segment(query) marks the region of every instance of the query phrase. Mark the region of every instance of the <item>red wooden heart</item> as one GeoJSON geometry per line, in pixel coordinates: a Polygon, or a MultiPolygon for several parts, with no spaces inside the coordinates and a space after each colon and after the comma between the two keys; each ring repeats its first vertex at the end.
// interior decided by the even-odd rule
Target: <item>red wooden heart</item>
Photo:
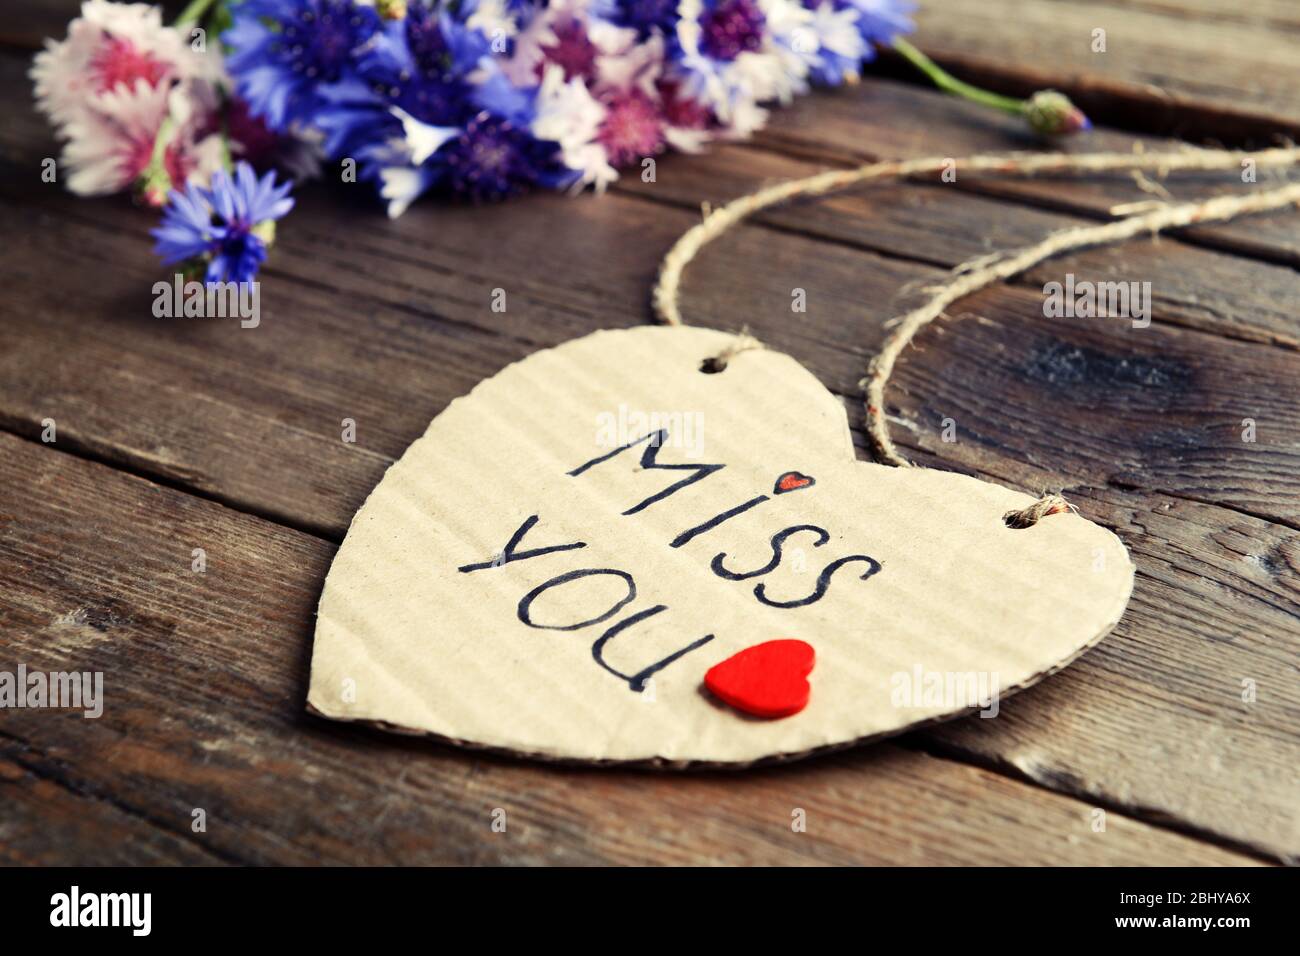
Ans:
{"type": "Polygon", "coordinates": [[[765,642],[746,648],[711,668],[705,675],[705,685],[716,696],[733,707],[751,715],[767,718],[780,718],[798,713],[807,705],[811,688],[806,678],[816,664],[814,648],[805,642],[793,639],[780,639],[765,642]]]}
{"type": "Polygon", "coordinates": [[[815,484],[815,479],[796,471],[791,471],[783,474],[776,480],[773,493],[778,495],[797,490],[815,484]]]}

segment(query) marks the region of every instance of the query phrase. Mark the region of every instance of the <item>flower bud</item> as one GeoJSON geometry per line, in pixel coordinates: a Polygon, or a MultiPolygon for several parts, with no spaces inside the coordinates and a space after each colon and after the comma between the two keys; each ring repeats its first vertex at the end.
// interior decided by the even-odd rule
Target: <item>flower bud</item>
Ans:
{"type": "Polygon", "coordinates": [[[1043,90],[1036,93],[1026,101],[1025,116],[1031,128],[1041,135],[1057,135],[1068,134],[1091,129],[1092,124],[1085,114],[1074,105],[1066,95],[1053,90],[1043,90]]]}

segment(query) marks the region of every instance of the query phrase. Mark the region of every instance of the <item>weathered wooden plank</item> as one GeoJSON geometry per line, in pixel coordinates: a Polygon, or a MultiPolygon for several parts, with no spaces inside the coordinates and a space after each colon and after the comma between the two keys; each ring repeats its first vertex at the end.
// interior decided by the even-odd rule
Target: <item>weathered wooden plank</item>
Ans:
{"type": "MultiPolygon", "coordinates": [[[[61,422],[62,436],[93,453],[339,538],[367,490],[445,404],[506,364],[536,349],[602,328],[646,321],[646,297],[658,252],[690,223],[691,215],[623,198],[576,205],[556,196],[481,210],[428,207],[427,214],[348,227],[349,246],[339,249],[337,237],[349,212],[327,202],[303,202],[296,232],[287,230],[262,284],[263,324],[242,330],[234,320],[156,319],[148,312],[157,271],[143,233],[151,217],[115,204],[63,199],[55,194],[30,207],[0,203],[0,220],[29,231],[31,256],[0,263],[11,289],[13,316],[40,315],[40,323],[1,323],[0,386],[14,401],[0,401],[0,420],[33,436],[46,416],[61,422]],[[72,243],[97,249],[70,285],[59,253],[72,243]],[[45,212],[65,207],[103,214],[103,229],[45,212]],[[357,444],[340,441],[343,418],[357,421],[357,444]],[[491,312],[493,289],[507,290],[507,312],[491,312]],[[134,233],[111,231],[115,221],[134,233]]],[[[864,355],[857,329],[789,330],[801,357],[849,382],[864,355]]],[[[801,239],[815,288],[835,288],[835,276],[859,269],[861,254],[846,249],[824,257],[819,244],[801,239]]],[[[789,285],[783,277],[759,301],[752,290],[740,308],[721,302],[712,314],[730,327],[761,319],[752,308],[788,310],[789,285]]],[[[900,262],[876,271],[880,294],[927,275],[923,268],[900,262]]],[[[729,290],[768,240],[760,236],[726,263],[729,290]]],[[[848,315],[860,293],[854,282],[838,305],[848,315]]]]}
{"type": "MultiPolygon", "coordinates": [[[[755,138],[753,145],[832,165],[852,165],[881,158],[905,158],[936,155],[958,157],[977,153],[1043,149],[1045,144],[1028,132],[1021,120],[921,88],[871,76],[855,86],[820,92],[773,113],[769,127],[755,138]]],[[[959,164],[955,186],[1064,212],[1107,218],[1112,206],[1155,198],[1126,176],[1092,177],[1081,180],[1004,180],[963,178],[959,164]]],[[[1289,265],[1300,265],[1300,232],[1293,217],[1266,216],[1230,223],[1196,227],[1179,232],[1181,238],[1289,265]]],[[[1050,145],[1069,152],[1154,151],[1187,148],[1183,142],[1101,128],[1050,145]]],[[[1230,175],[1180,176],[1165,184],[1178,201],[1248,188],[1263,188],[1276,182],[1276,174],[1259,173],[1252,185],[1230,175]]],[[[872,197],[874,187],[866,187],[861,195],[872,197]]]]}
{"type": "MultiPolygon", "coordinates": [[[[476,368],[485,375],[529,350],[601,327],[639,322],[657,255],[690,222],[690,215],[617,197],[565,205],[559,197],[537,197],[513,206],[479,210],[426,206],[393,223],[379,218],[340,249],[337,240],[351,211],[326,202],[304,202],[293,229],[285,229],[272,272],[301,279],[293,292],[264,283],[267,320],[262,329],[144,317],[154,274],[148,252],[140,241],[92,231],[103,260],[85,265],[80,283],[51,305],[42,290],[59,282],[56,248],[67,243],[53,220],[33,237],[35,261],[19,266],[28,272],[14,287],[15,308],[47,312],[40,337],[31,326],[9,326],[10,397],[0,411],[33,426],[60,405],[43,369],[55,367],[78,389],[96,389],[93,400],[64,406],[72,437],[116,435],[142,467],[168,467],[157,446],[188,448],[173,475],[229,500],[288,516],[297,508],[306,461],[295,465],[282,502],[258,503],[269,485],[243,462],[292,416],[301,451],[320,452],[331,465],[375,451],[354,491],[368,486],[437,410],[476,380],[465,374],[434,403],[414,404],[433,386],[415,367],[437,362],[454,334],[459,352],[474,351],[464,336],[506,336],[476,368]],[[86,336],[84,315],[122,315],[110,328],[96,327],[117,359],[89,358],[92,367],[138,363],[136,409],[123,407],[130,383],[72,364],[79,351],[55,341],[55,327],[76,339],[86,336]],[[254,415],[214,429],[227,448],[188,430],[153,399],[160,386],[199,402],[211,416],[254,415]],[[357,315],[338,301],[340,293],[372,301],[371,336],[359,336],[357,315]],[[381,432],[351,447],[340,444],[338,422],[349,417],[381,432]],[[400,404],[403,428],[393,433],[393,390],[406,387],[413,399],[400,404]],[[453,327],[411,321],[428,303],[453,327]],[[507,290],[507,313],[491,312],[493,289],[507,290]],[[212,377],[222,350],[228,355],[225,381],[212,377]],[[396,350],[402,371],[384,365],[396,350]]],[[[1044,320],[1042,291],[1012,286],[988,291],[961,305],[962,311],[1012,316],[973,380],[955,383],[942,367],[932,368],[934,402],[968,416],[958,421],[1024,460],[1053,460],[1059,473],[1078,480],[1115,481],[1181,494],[1300,524],[1300,413],[1291,399],[1300,354],[1167,326],[1158,302],[1150,328],[1133,329],[1122,319],[1044,320]],[[1003,407],[1018,400],[1069,418],[1075,434],[1065,449],[1051,432],[1028,430],[1003,407]],[[1016,369],[992,360],[1033,328],[1037,338],[1016,369]],[[1253,446],[1241,441],[1244,420],[1255,419],[1261,435],[1253,446]],[[995,367],[1015,384],[981,374],[995,367]],[[1155,356],[1139,369],[1126,356],[1155,356]]],[[[937,270],[805,238],[750,229],[713,244],[686,276],[684,305],[689,319],[733,326],[748,322],[765,341],[794,353],[840,393],[854,396],[865,361],[881,339],[881,322],[900,311],[904,286],[933,281],[937,270]],[[793,289],[808,290],[808,312],[788,320],[793,289]]],[[[1203,252],[1178,275],[1177,245],[1165,244],[1171,262],[1145,253],[1175,288],[1173,311],[1195,326],[1212,328],[1217,314],[1237,315],[1233,326],[1277,341],[1287,325],[1273,297],[1287,287],[1287,270],[1258,265],[1256,287],[1238,291],[1232,261],[1203,252]]],[[[331,512],[295,516],[310,527],[342,529],[352,510],[333,479],[309,490],[334,499],[331,512]]],[[[53,195],[38,207],[101,217],[106,228],[123,217],[110,203],[91,204],[53,195]]],[[[1101,250],[1078,272],[1135,278],[1101,250]]],[[[1045,265],[1035,276],[1061,278],[1073,259],[1045,265]]],[[[11,205],[0,212],[17,228],[29,209],[11,205]]],[[[961,232],[977,232],[983,221],[977,209],[961,232]]]]}
{"type": "MultiPolygon", "coordinates": [[[[795,151],[840,163],[880,157],[946,153],[958,156],[979,151],[1042,147],[1017,120],[934,92],[920,85],[899,83],[873,73],[859,86],[820,92],[774,112],[770,130],[758,136],[757,145],[795,151]]],[[[1100,214],[1115,204],[1147,198],[1127,177],[1091,179],[1063,191],[1053,182],[959,182],[961,187],[1043,204],[1064,210],[1100,214]]],[[[1201,227],[1183,232],[1197,241],[1293,265],[1300,263],[1300,234],[1287,220],[1275,218],[1248,223],[1201,227]]],[[[44,126],[25,104],[30,89],[25,77],[29,55],[9,50],[0,59],[0,72],[7,78],[0,88],[16,100],[6,139],[27,141],[44,126]]],[[[1055,145],[1081,151],[1179,148],[1179,142],[1100,129],[1055,145]]],[[[1179,199],[1236,187],[1218,177],[1180,177],[1172,187],[1179,199]]],[[[1276,139],[1265,135],[1255,145],[1271,145],[1276,139]]],[[[1222,142],[1223,132],[1202,135],[1222,142]]],[[[1278,127],[1277,136],[1287,135],[1287,129],[1278,127]]]]}
{"type": "MultiPolygon", "coordinates": [[[[829,239],[887,255],[948,267],[994,252],[1026,246],[1056,231],[1088,224],[1079,216],[1007,202],[1004,198],[975,194],[949,183],[881,184],[820,199],[777,207],[756,217],[756,221],[811,236],[829,239]]],[[[1295,270],[1186,244],[1168,236],[1084,251],[1030,270],[1019,283],[1040,286],[1071,271],[1079,281],[1149,281],[1152,303],[1161,320],[1216,334],[1300,349],[1300,329],[1291,306],[1296,290],[1295,270]]],[[[627,180],[618,191],[695,208],[706,202],[716,206],[776,182],[813,175],[827,167],[779,153],[729,145],[708,156],[683,157],[663,166],[655,183],[627,180]]],[[[1291,222],[1290,232],[1300,235],[1300,222],[1284,213],[1255,220],[1266,233],[1291,222]]]]}
{"type": "Polygon", "coordinates": [[[1044,319],[1041,294],[1010,289],[972,296],[955,313],[970,317],[921,335],[899,370],[888,400],[896,415],[911,423],[913,440],[953,463],[968,462],[967,454],[992,454],[1000,460],[997,471],[1028,487],[1036,472],[1056,473],[1059,481],[1119,486],[1209,501],[1300,527],[1300,514],[1289,475],[1296,474],[1300,418],[1296,404],[1300,354],[1175,328],[1133,329],[1125,319],[1044,319]],[[951,419],[967,439],[948,446],[940,434],[944,419],[951,419]]]}
{"type": "MultiPolygon", "coordinates": [[[[40,337],[23,335],[23,325],[2,325],[12,362],[0,382],[33,383],[28,368],[58,368],[59,381],[25,411],[21,426],[31,432],[40,410],[71,402],[72,414],[58,414],[67,435],[105,457],[147,446],[162,431],[167,477],[236,499],[253,510],[285,511],[296,524],[338,532],[384,467],[446,402],[511,357],[529,351],[530,340],[478,331],[473,295],[461,293],[464,321],[444,331],[444,321],[407,315],[380,303],[358,323],[356,306],[339,311],[338,296],[268,278],[267,293],[293,300],[257,330],[132,320],[122,313],[123,288],[148,281],[138,250],[105,238],[105,252],[121,258],[88,264],[58,309],[33,299],[45,322],[40,337]],[[362,449],[381,448],[371,456],[337,441],[334,422],[357,406],[362,449]],[[177,400],[157,408],[155,397],[166,384],[177,400]]],[[[939,462],[1031,489],[1065,482],[1072,497],[1098,495],[1115,463],[1114,442],[1130,440],[1113,413],[1076,411],[1077,397],[1016,358],[1026,343],[1017,324],[968,322],[959,330],[934,330],[904,361],[895,393],[901,420],[916,423],[899,436],[941,453],[939,462]],[[1055,407],[1065,428],[1077,417],[1111,437],[1094,452],[1100,479],[1089,482],[1079,449],[1063,451],[1059,427],[1027,428],[1023,412],[999,407],[1009,397],[1019,408],[1055,407]],[[941,420],[950,414],[958,425],[956,445],[939,441],[941,420]],[[963,390],[986,374],[987,408],[963,390]],[[1026,457],[1016,442],[1041,441],[1042,451],[1026,457]],[[980,339],[966,351],[967,333],[980,339]]],[[[1125,805],[1159,810],[1189,825],[1282,857],[1295,851],[1282,809],[1297,796],[1287,770],[1300,756],[1287,688],[1271,691],[1280,708],[1256,711],[1260,734],[1242,732],[1229,709],[1221,717],[1243,770],[1215,800],[1201,799],[1182,817],[1163,803],[1194,789],[1169,790],[1167,781],[1195,781],[1202,770],[1205,712],[1197,705],[1175,708],[1153,721],[1148,696],[1112,693],[1112,669],[1126,669],[1158,699],[1159,685],[1131,644],[1116,637],[1104,647],[1118,659],[1089,675],[1083,694],[1111,718],[1112,733],[1100,737],[1092,727],[1054,740],[1056,698],[1039,723],[1036,774],[1125,805]],[[1159,766],[1115,761],[1114,746],[1141,732],[1161,753],[1159,766]],[[1265,808],[1256,816],[1237,811],[1247,795],[1265,808]]],[[[883,259],[864,271],[860,252],[754,228],[718,245],[687,280],[688,314],[750,316],[763,338],[776,339],[848,391],[889,312],[888,297],[916,266],[883,259]],[[814,292],[806,328],[791,328],[773,303],[788,303],[789,278],[744,266],[760,254],[774,256],[819,289],[869,289],[837,299],[814,292]],[[880,303],[861,326],[841,320],[875,299],[880,303]]],[[[1275,595],[1295,586],[1285,530],[1206,506],[1197,533],[1203,538],[1237,534],[1252,559],[1187,576],[1174,588],[1146,581],[1146,566],[1205,548],[1193,534],[1149,539],[1127,528],[1144,575],[1123,633],[1152,646],[1204,699],[1223,692],[1223,672],[1253,673],[1274,665],[1256,655],[1248,635],[1265,633],[1284,654],[1297,655],[1296,607],[1275,595]],[[1207,655],[1187,656],[1187,643],[1210,649],[1207,655]]],[[[1118,349],[1113,329],[1081,323],[1066,330],[1028,313],[1023,321],[1043,349],[1082,339],[1090,353],[1113,356],[1095,381],[1085,374],[1087,396],[1110,395],[1123,407],[1166,400],[1123,371],[1134,346],[1145,360],[1194,365],[1202,355],[1249,353],[1251,374],[1281,395],[1292,387],[1253,356],[1294,359],[1293,353],[1178,329],[1164,329],[1158,342],[1133,341],[1118,349]]],[[[563,339],[600,324],[598,316],[530,305],[522,323],[508,314],[496,318],[522,336],[563,339]]],[[[1111,489],[1108,506],[1138,510],[1189,506],[1152,491],[1131,495],[1111,489]]],[[[362,274],[382,267],[369,253],[361,266],[331,261],[332,278],[365,292],[362,274]]],[[[37,255],[26,285],[37,289],[58,279],[40,270],[53,257],[37,255]]],[[[989,738],[986,757],[1004,745],[1009,762],[1027,746],[1017,739],[989,738]]],[[[403,282],[426,282],[409,262],[389,268],[403,282]]],[[[628,223],[643,236],[662,228],[654,218],[628,223]]],[[[53,221],[34,241],[40,252],[60,228],[53,221]]],[[[1007,301],[1028,312],[1023,291],[1005,290],[1007,301]]],[[[1230,361],[1206,380],[1224,383],[1233,376],[1230,361]]],[[[632,215],[647,205],[614,199],[632,215]]],[[[151,464],[133,450],[129,462],[143,468],[151,464]]],[[[1006,318],[1002,304],[978,311],[1006,318]]],[[[1179,401],[1196,402],[1188,385],[1179,401]]],[[[14,409],[14,389],[0,407],[14,409]]],[[[1103,517],[1123,532],[1126,522],[1103,517]]],[[[552,223],[548,244],[560,242],[552,223]]]]}
{"type": "MultiPolygon", "coordinates": [[[[1151,819],[1212,829],[1223,838],[1294,863],[1300,854],[1300,698],[1300,534],[1244,515],[1226,515],[1218,508],[1159,495],[1132,495],[1101,487],[1066,487],[1067,498],[1089,517],[1115,529],[1131,550],[1140,575],[1128,613],[1110,637],[1068,670],[1005,703],[998,719],[953,721],[926,733],[946,751],[980,759],[1043,784],[1151,819]]],[[[920,455],[942,468],[952,460],[920,455]]]]}
{"type": "MultiPolygon", "coordinates": [[[[3,0],[0,4],[0,44],[16,47],[36,48],[41,46],[46,38],[62,39],[66,34],[68,23],[79,14],[83,0],[3,0]]],[[[164,23],[171,23],[186,5],[185,0],[161,0],[150,5],[162,7],[164,23]]]]}
{"type": "Polygon", "coordinates": [[[220,859],[189,840],[161,829],[110,802],[75,794],[54,778],[39,776],[21,762],[22,744],[7,737],[0,728],[0,865],[167,865],[220,863],[220,859]],[[16,760],[9,756],[16,751],[20,758],[16,760]]]}
{"type": "MultiPolygon", "coordinates": [[[[114,202],[84,202],[53,193],[30,205],[22,185],[11,193],[9,229],[31,237],[32,254],[5,261],[15,308],[2,329],[8,363],[0,380],[20,383],[0,405],[7,425],[33,435],[45,409],[61,409],[61,441],[334,537],[384,467],[447,401],[514,357],[597,327],[644,320],[644,295],[659,253],[693,217],[622,196],[575,204],[549,196],[490,211],[423,206],[398,224],[356,218],[372,205],[339,211],[340,194],[309,196],[291,222],[266,282],[267,323],[257,330],[145,319],[153,274],[143,233],[152,219],[114,202]],[[72,284],[56,257],[70,248],[94,249],[102,261],[84,263],[72,284]],[[337,441],[337,420],[361,408],[361,448],[337,441]],[[495,283],[524,305],[497,316],[486,308],[495,283]],[[38,316],[43,325],[19,322],[18,316],[38,316]]],[[[747,318],[764,339],[797,355],[830,384],[848,395],[875,344],[897,288],[933,278],[934,270],[805,238],[752,228],[711,247],[687,281],[687,314],[727,326],[747,318]],[[790,278],[767,262],[779,262],[814,292],[813,312],[789,322],[790,278]]],[[[1272,777],[1261,820],[1240,817],[1244,788],[1187,806],[1175,820],[1284,857],[1294,849],[1273,808],[1294,797],[1294,787],[1277,764],[1273,741],[1293,746],[1282,712],[1264,711],[1265,737],[1233,736],[1246,749],[1252,787],[1272,777]]],[[[1170,794],[1149,766],[1115,765],[1074,739],[1039,740],[1036,778],[1160,815],[1170,794]]],[[[1050,432],[1013,439],[1041,443],[1040,468],[968,437],[996,433],[962,413],[957,447],[935,445],[936,426],[921,444],[942,449],[945,461],[1021,485],[1110,477],[1096,448],[1081,466],[1050,432]]],[[[1236,642],[1244,614],[1289,653],[1293,632],[1255,607],[1274,600],[1251,579],[1225,571],[1210,581],[1192,578],[1161,594],[1156,609],[1172,606],[1182,634],[1189,621],[1218,620],[1236,642]]],[[[1120,709],[1111,741],[1147,732],[1175,779],[1194,779],[1206,752],[1186,745],[1203,727],[1204,715],[1191,707],[1154,730],[1142,701],[1125,698],[1102,705],[1120,709]]],[[[1192,408],[1196,414],[1222,413],[1230,373],[1251,380],[1255,352],[1230,352],[1209,374],[1217,404],[1192,408]]],[[[1228,642],[1223,656],[1195,660],[1180,676],[1201,693],[1213,694],[1224,668],[1247,669],[1228,642]]],[[[1183,667],[1167,615],[1135,616],[1136,633],[1183,667]]],[[[1014,288],[981,312],[1034,314],[1033,302],[1014,288]]],[[[1290,366],[1278,363],[1257,385],[1286,396],[1290,366]]],[[[1291,572],[1272,549],[1249,547],[1281,581],[1291,572]]],[[[1209,508],[1211,535],[1223,534],[1240,517],[1209,508]]],[[[909,373],[925,352],[905,359],[899,394],[906,399],[909,373]]],[[[1113,330],[1099,326],[1088,341],[1096,352],[1113,330]]],[[[931,413],[947,405],[926,381],[931,413]]],[[[1139,501],[1179,504],[1147,489],[1139,501]]],[[[1183,340],[1182,357],[1189,363],[1201,353],[1183,340]]],[[[1151,546],[1161,555],[1178,547],[1162,540],[1151,546]]],[[[1106,674],[1087,693],[1105,696],[1106,674]]],[[[1019,349],[1016,328],[1000,331],[1019,349]]],[[[1143,354],[1161,355],[1163,337],[1143,354]]],[[[1060,328],[1037,329],[1054,342],[1060,328]]],[[[1135,400],[1121,389],[1118,408],[1135,400]]],[[[1253,542],[1263,522],[1244,533],[1253,542]]],[[[997,352],[996,336],[980,348],[997,352]]]]}
{"type": "Polygon", "coordinates": [[[4,15],[0,16],[0,43],[12,46],[33,48],[41,46],[46,37],[62,38],[66,33],[67,23],[76,16],[81,4],[76,0],[6,0],[0,7],[4,15]]]}
{"type": "MultiPolygon", "coordinates": [[[[0,436],[0,511],[13,517],[0,533],[0,607],[4,616],[3,655],[37,668],[104,671],[106,710],[97,721],[54,720],[34,710],[6,714],[6,738],[30,743],[33,763],[58,761],[63,779],[90,796],[125,794],[152,819],[187,826],[194,807],[207,810],[207,832],[194,838],[223,857],[252,862],[453,863],[714,863],[1249,863],[1249,858],[1111,813],[1104,832],[1093,832],[1091,806],[987,771],[887,745],[796,766],[739,774],[665,774],[544,767],[478,755],[310,719],[302,712],[313,605],[332,547],[313,538],[10,436],[0,436]],[[192,572],[191,547],[207,550],[207,573],[192,572]],[[490,829],[495,808],[506,810],[506,833],[490,829]],[[807,833],[790,829],[795,808],[807,814],[807,833]]],[[[104,852],[105,832],[86,835],[88,856],[104,852]]]]}
{"type": "Polygon", "coordinates": [[[1295,44],[1300,27],[1294,4],[1276,2],[1235,7],[1202,2],[1146,3],[1024,2],[1020,0],[932,0],[919,5],[915,43],[968,78],[994,80],[1013,93],[1051,85],[1067,91],[1089,109],[1115,108],[1126,103],[1146,126],[1162,120],[1202,134],[1208,123],[1221,135],[1234,126],[1244,134],[1266,130],[1294,136],[1300,125],[1300,77],[1295,68],[1295,44]],[[1105,52],[1094,52],[1094,30],[1105,30],[1105,52]],[[1209,112],[1203,121],[1195,114],[1209,112]]]}
{"type": "MultiPolygon", "coordinates": [[[[1074,213],[1101,215],[1113,205],[1146,196],[1124,177],[1062,182],[965,181],[953,184],[874,186],[812,203],[774,210],[762,220],[894,255],[947,266],[972,256],[1033,241],[1052,230],[1083,223],[1074,213]],[[1044,204],[1072,215],[1012,207],[968,196],[970,190],[1004,199],[1044,204]]],[[[1163,319],[1218,332],[1294,346],[1300,333],[1289,305],[1294,295],[1294,272],[1242,260],[1240,253],[1290,265],[1300,264],[1300,221],[1293,215],[1279,214],[1183,231],[1178,235],[1238,254],[1224,257],[1181,248],[1172,256],[1164,243],[1138,243],[1076,255],[1071,267],[1080,279],[1111,278],[1124,272],[1150,282],[1163,319]]],[[[870,100],[846,111],[842,93],[817,95],[815,109],[828,114],[815,128],[840,164],[849,160],[851,142],[881,143],[871,154],[965,153],[1023,142],[1014,120],[996,119],[972,106],[876,79],[846,95],[872,90],[870,100]],[[986,136],[990,118],[1000,128],[986,136]]],[[[662,200],[695,205],[734,197],[770,181],[808,175],[824,166],[761,150],[761,146],[787,148],[789,135],[804,136],[801,106],[776,114],[771,133],[756,148],[720,146],[704,157],[678,156],[661,163],[657,183],[645,184],[629,176],[619,189],[662,200]]],[[[0,145],[15,167],[15,184],[23,195],[22,170],[33,176],[40,160],[54,149],[45,125],[20,99],[14,103],[13,122],[0,131],[0,145]]],[[[1182,177],[1169,184],[1181,199],[1244,188],[1230,176],[1182,177]]],[[[1086,147],[1129,150],[1139,143],[1155,149],[1177,145],[1098,132],[1086,147]]],[[[20,91],[20,59],[0,56],[0,76],[12,74],[13,84],[0,84],[0,90],[20,91]]],[[[1039,284],[1053,278],[1054,263],[1029,273],[1039,284]]],[[[355,213],[375,216],[377,211],[361,202],[355,213]]],[[[99,219],[108,224],[116,214],[105,208],[99,219]]],[[[40,183],[37,187],[49,193],[58,187],[40,183]]],[[[301,208],[291,225],[301,229],[301,208]]],[[[66,208],[88,211],[72,202],[66,208]]]]}

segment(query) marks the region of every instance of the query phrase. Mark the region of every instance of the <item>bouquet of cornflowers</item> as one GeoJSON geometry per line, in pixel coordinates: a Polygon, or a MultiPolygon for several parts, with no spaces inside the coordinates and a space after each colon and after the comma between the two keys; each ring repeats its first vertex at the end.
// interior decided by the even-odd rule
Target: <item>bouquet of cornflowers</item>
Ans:
{"type": "Polygon", "coordinates": [[[455,0],[439,3],[387,0],[372,7],[350,0],[248,0],[233,7],[234,25],[225,35],[235,89],[274,130],[318,134],[328,156],[354,159],[360,175],[374,182],[392,215],[400,215],[417,196],[432,190],[477,200],[500,199],[531,187],[602,190],[628,168],[671,148],[696,152],[712,139],[746,137],[764,123],[766,103],[787,101],[815,81],[837,83],[857,74],[875,47],[908,27],[902,0],[545,0],[455,0]]]}
{"type": "Polygon", "coordinates": [[[168,27],[155,7],[88,0],[62,43],[49,42],[33,67],[37,101],[65,142],[62,163],[68,189],[87,196],[132,189],[144,203],[166,207],[156,246],[162,258],[210,281],[247,281],[265,258],[277,220],[290,210],[289,181],[313,176],[327,160],[346,178],[369,181],[395,217],[425,192],[479,201],[502,199],[532,188],[604,191],[625,168],[642,167],[666,150],[697,152],[716,139],[744,139],[762,126],[770,108],[816,86],[855,81],[878,47],[891,45],[949,90],[1025,116],[1043,132],[1065,132],[1087,123],[1065,98],[1048,92],[1022,102],[979,91],[950,78],[903,39],[912,5],[900,0],[196,0],[168,27]]]}

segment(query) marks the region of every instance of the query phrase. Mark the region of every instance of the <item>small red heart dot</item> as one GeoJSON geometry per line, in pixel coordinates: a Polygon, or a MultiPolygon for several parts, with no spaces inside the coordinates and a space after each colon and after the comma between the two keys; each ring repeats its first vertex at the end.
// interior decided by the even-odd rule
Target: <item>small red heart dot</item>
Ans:
{"type": "Polygon", "coordinates": [[[777,480],[774,487],[774,494],[778,495],[797,490],[815,484],[815,479],[796,471],[783,473],[777,480]]]}
{"type": "Polygon", "coordinates": [[[729,705],[745,713],[764,718],[780,718],[798,713],[806,706],[810,695],[810,686],[806,678],[816,664],[814,648],[805,642],[793,639],[778,639],[754,645],[739,652],[711,668],[705,675],[704,682],[709,691],[729,705]]]}

